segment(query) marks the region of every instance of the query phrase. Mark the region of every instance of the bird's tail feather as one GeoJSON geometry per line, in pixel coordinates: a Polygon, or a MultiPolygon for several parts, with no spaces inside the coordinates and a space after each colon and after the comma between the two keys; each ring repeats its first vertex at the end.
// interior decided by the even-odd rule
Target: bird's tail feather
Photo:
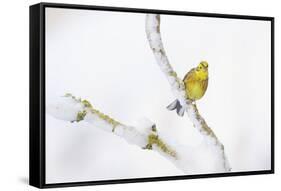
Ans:
{"type": "Polygon", "coordinates": [[[173,110],[177,109],[176,110],[177,114],[182,117],[184,114],[185,109],[181,106],[180,102],[176,99],[176,100],[172,102],[172,103],[167,106],[167,109],[172,111],[173,110]]]}

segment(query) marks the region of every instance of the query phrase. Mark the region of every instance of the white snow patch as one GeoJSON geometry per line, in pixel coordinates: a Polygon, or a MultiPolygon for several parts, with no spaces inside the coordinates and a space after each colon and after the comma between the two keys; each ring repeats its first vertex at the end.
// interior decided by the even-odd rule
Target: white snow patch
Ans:
{"type": "Polygon", "coordinates": [[[96,114],[88,112],[84,118],[84,121],[90,123],[99,128],[103,130],[108,132],[112,132],[113,126],[109,123],[108,123],[105,121],[99,118],[96,114]]]}
{"type": "Polygon", "coordinates": [[[52,103],[47,105],[46,109],[49,114],[58,119],[68,121],[72,121],[76,120],[77,116],[77,113],[83,109],[83,106],[78,102],[69,97],[61,97],[52,103]]]}
{"type": "Polygon", "coordinates": [[[152,127],[156,124],[147,118],[146,117],[142,117],[144,118],[139,118],[141,119],[137,120],[136,125],[135,125],[137,129],[138,129],[144,134],[148,136],[152,131],[152,127]]]}
{"type": "Polygon", "coordinates": [[[138,146],[142,148],[146,146],[147,142],[147,137],[139,132],[133,127],[129,126],[124,126],[123,131],[124,129],[123,135],[122,137],[130,144],[138,145],[138,146]]]}

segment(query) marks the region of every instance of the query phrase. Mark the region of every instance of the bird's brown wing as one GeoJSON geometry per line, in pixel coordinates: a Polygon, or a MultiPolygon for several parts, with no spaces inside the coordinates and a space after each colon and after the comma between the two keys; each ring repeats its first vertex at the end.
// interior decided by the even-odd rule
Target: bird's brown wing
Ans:
{"type": "Polygon", "coordinates": [[[204,93],[202,94],[204,95],[207,89],[208,85],[208,78],[202,82],[201,85],[202,88],[204,93]]]}

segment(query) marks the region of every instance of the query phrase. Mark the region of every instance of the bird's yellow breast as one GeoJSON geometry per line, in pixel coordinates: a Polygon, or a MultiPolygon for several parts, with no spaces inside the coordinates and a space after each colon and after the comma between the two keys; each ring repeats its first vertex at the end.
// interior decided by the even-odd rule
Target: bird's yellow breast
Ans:
{"type": "Polygon", "coordinates": [[[204,86],[203,82],[190,82],[192,83],[187,83],[186,85],[187,87],[186,92],[189,98],[189,99],[196,100],[197,100],[203,97],[204,93],[205,95],[206,88],[204,88],[204,86]]]}
{"type": "Polygon", "coordinates": [[[203,97],[207,89],[208,83],[208,71],[201,71],[191,70],[186,76],[184,79],[184,82],[187,95],[189,99],[193,100],[197,100],[203,97]]]}

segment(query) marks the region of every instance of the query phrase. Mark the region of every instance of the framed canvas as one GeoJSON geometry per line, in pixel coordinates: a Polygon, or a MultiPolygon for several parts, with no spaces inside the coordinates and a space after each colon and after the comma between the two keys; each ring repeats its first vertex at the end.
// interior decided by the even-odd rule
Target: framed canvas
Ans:
{"type": "Polygon", "coordinates": [[[153,181],[245,175],[265,174],[274,173],[274,17],[269,17],[140,9],[45,3],[30,6],[30,184],[40,188],[153,181]]]}

